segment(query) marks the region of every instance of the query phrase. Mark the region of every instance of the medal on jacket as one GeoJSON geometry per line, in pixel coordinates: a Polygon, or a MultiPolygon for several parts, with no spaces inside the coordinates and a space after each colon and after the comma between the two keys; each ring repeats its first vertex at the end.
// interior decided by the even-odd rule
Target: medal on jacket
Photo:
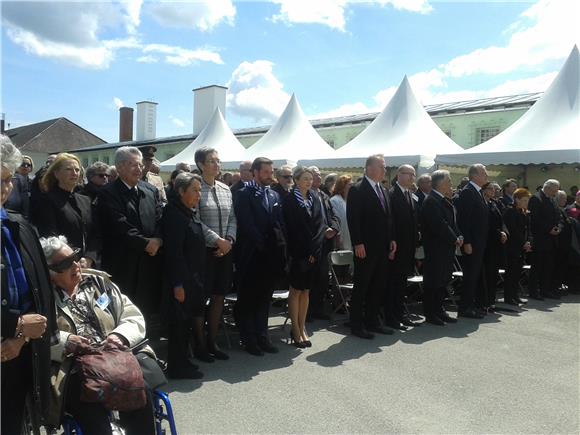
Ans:
{"type": "Polygon", "coordinates": [[[104,311],[108,306],[110,302],[110,299],[107,293],[103,293],[96,301],[96,305],[102,310],[104,311]]]}

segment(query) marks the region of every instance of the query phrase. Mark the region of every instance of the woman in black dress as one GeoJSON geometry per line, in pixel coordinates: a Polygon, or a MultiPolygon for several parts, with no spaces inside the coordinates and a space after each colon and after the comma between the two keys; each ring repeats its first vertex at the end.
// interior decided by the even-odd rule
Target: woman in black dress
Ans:
{"type": "Polygon", "coordinates": [[[80,160],[74,155],[66,153],[60,153],[48,168],[40,183],[40,188],[45,194],[40,196],[38,207],[33,208],[31,218],[32,222],[37,228],[40,236],[45,237],[63,235],[67,238],[72,247],[81,249],[81,267],[93,267],[97,261],[100,242],[95,218],[90,198],[76,191],[82,179],[81,174],[82,170],[80,160]]]}
{"type": "Polygon", "coordinates": [[[314,200],[311,190],[313,179],[313,174],[309,169],[302,167],[296,167],[293,172],[295,186],[284,200],[282,208],[287,231],[288,247],[290,262],[289,280],[290,286],[288,304],[289,315],[292,323],[291,340],[296,347],[302,348],[311,346],[305,327],[305,324],[309,301],[309,291],[316,278],[316,264],[320,259],[324,237],[324,228],[320,201],[314,200]]]}
{"type": "Polygon", "coordinates": [[[503,214],[504,221],[510,236],[506,244],[506,269],[504,283],[504,302],[511,305],[518,305],[526,302],[519,298],[518,294],[519,286],[519,279],[521,275],[525,254],[532,250],[531,241],[531,234],[529,230],[529,219],[528,204],[531,194],[527,189],[519,188],[513,193],[514,205],[506,208],[503,214]]]}
{"type": "Polygon", "coordinates": [[[189,173],[181,173],[174,180],[174,192],[164,210],[162,220],[162,231],[165,249],[165,271],[171,290],[168,354],[168,374],[170,378],[198,378],[202,375],[188,359],[188,348],[192,328],[193,332],[194,345],[205,344],[204,329],[204,312],[206,297],[204,289],[205,260],[206,256],[205,241],[201,222],[195,209],[198,207],[201,195],[201,176],[189,173]]]}

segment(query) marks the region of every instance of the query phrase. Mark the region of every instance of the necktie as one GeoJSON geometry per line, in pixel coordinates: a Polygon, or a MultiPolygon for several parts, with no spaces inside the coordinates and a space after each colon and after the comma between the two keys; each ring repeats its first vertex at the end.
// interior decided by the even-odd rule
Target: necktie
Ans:
{"type": "Polygon", "coordinates": [[[410,207],[413,208],[412,200],[410,192],[407,190],[405,193],[406,199],[410,207]]]}
{"type": "Polygon", "coordinates": [[[376,184],[375,185],[375,189],[381,203],[381,205],[384,211],[386,209],[385,200],[385,199],[380,188],[378,183],[376,184]]]}

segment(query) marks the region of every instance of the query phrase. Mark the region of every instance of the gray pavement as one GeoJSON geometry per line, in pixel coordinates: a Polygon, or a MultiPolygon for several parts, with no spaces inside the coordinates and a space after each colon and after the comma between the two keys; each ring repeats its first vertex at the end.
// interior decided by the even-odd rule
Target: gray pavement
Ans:
{"type": "Polygon", "coordinates": [[[205,376],[201,381],[171,381],[169,389],[180,434],[209,433],[579,433],[580,296],[572,295],[558,301],[530,302],[523,312],[488,316],[482,321],[461,319],[458,324],[441,327],[426,325],[390,336],[378,336],[370,342],[347,335],[343,317],[330,322],[319,321],[311,324],[313,348],[301,350],[283,343],[288,329],[282,330],[283,317],[271,317],[272,339],[279,344],[280,354],[255,357],[244,353],[235,343],[238,334],[231,333],[233,343],[229,361],[210,364],[198,363],[205,376]]]}

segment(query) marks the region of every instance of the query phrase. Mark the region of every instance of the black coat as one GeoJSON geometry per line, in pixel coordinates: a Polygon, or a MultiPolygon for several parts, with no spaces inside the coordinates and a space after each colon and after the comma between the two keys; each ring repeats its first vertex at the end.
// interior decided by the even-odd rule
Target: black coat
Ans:
{"type": "Polygon", "coordinates": [[[80,248],[83,255],[96,261],[100,250],[100,234],[95,213],[90,198],[75,192],[71,193],[56,187],[54,189],[46,193],[39,198],[39,207],[34,209],[32,215],[32,222],[38,230],[41,237],[64,235],[71,247],[80,248]]]}
{"type": "Polygon", "coordinates": [[[394,240],[395,236],[393,231],[392,216],[388,194],[382,185],[380,188],[385,200],[386,207],[384,210],[374,189],[365,177],[359,182],[353,185],[349,191],[347,203],[347,218],[350,235],[353,246],[364,244],[367,255],[379,255],[388,253],[390,241],[394,240]]]}
{"type": "Polygon", "coordinates": [[[456,222],[454,207],[449,200],[432,191],[423,202],[420,215],[423,246],[425,251],[425,258],[423,267],[424,283],[426,288],[433,289],[446,286],[451,280],[455,258],[456,240],[461,234],[456,222]]]}
{"type": "Polygon", "coordinates": [[[493,199],[488,203],[489,217],[488,232],[487,249],[492,250],[496,253],[500,252],[504,246],[501,242],[501,232],[505,232],[509,236],[509,232],[504,223],[502,214],[497,204],[493,199]]]}
{"type": "Polygon", "coordinates": [[[29,217],[30,201],[30,197],[31,181],[28,177],[15,173],[12,180],[13,189],[8,199],[4,205],[5,209],[8,210],[14,211],[21,214],[26,217],[29,217]]]}
{"type": "Polygon", "coordinates": [[[112,279],[118,284],[122,292],[127,295],[144,311],[153,308],[149,305],[153,302],[159,294],[161,267],[159,252],[155,257],[149,256],[145,251],[149,238],[161,238],[160,224],[162,209],[157,188],[143,181],[138,181],[138,206],[136,206],[131,192],[121,180],[117,179],[112,183],[107,184],[101,189],[97,198],[97,212],[101,226],[103,238],[102,261],[102,268],[112,275],[112,279]]]}
{"type": "Polygon", "coordinates": [[[403,274],[410,275],[414,269],[414,264],[415,252],[418,240],[418,219],[416,206],[411,196],[411,205],[407,200],[403,192],[399,186],[395,185],[389,191],[390,204],[393,215],[393,223],[394,231],[396,235],[397,249],[393,263],[398,271],[403,274]]]}
{"type": "MultiPolygon", "coordinates": [[[[9,220],[6,225],[10,231],[13,240],[20,254],[23,266],[33,301],[33,307],[29,310],[47,317],[47,329],[42,338],[30,341],[31,350],[33,359],[32,365],[35,374],[33,378],[33,401],[42,418],[47,414],[50,394],[50,346],[58,341],[58,331],[56,323],[55,306],[50,278],[44,255],[34,228],[20,215],[9,213],[9,220]]],[[[1,312],[1,334],[3,338],[14,337],[18,318],[21,314],[26,314],[10,308],[8,304],[9,300],[7,278],[4,265],[5,260],[2,255],[1,280],[1,291],[2,295],[1,312]]],[[[17,358],[2,365],[2,376],[3,380],[10,377],[11,368],[22,363],[17,358]]],[[[8,397],[2,400],[10,400],[8,397]]]]}
{"type": "Polygon", "coordinates": [[[324,234],[327,227],[324,225],[320,201],[316,197],[312,196],[312,200],[311,216],[307,211],[305,207],[301,206],[292,190],[291,192],[283,201],[282,208],[287,237],[288,253],[294,260],[307,259],[312,255],[318,262],[322,252],[322,246],[325,239],[324,234]]]}
{"type": "Polygon", "coordinates": [[[488,207],[482,195],[475,188],[470,182],[459,194],[454,204],[457,210],[457,223],[460,230],[464,237],[464,243],[472,245],[474,255],[483,255],[486,245],[488,235],[489,215],[488,207]]]}
{"type": "Polygon", "coordinates": [[[560,217],[559,211],[553,200],[545,195],[543,191],[535,193],[530,199],[528,207],[530,211],[531,221],[530,226],[533,238],[534,246],[534,251],[542,251],[555,249],[557,241],[557,236],[549,234],[552,229],[558,225],[560,217]]]}
{"type": "Polygon", "coordinates": [[[197,301],[204,298],[204,281],[206,254],[205,239],[200,219],[192,210],[185,207],[178,198],[173,198],[164,209],[161,223],[161,227],[164,244],[165,274],[171,289],[178,285],[182,285],[185,291],[185,306],[191,305],[197,301]]]}
{"type": "Polygon", "coordinates": [[[506,243],[506,251],[508,258],[513,258],[521,256],[523,253],[523,247],[526,242],[531,241],[529,229],[529,216],[528,212],[518,209],[515,207],[507,207],[504,211],[503,216],[503,220],[509,233],[508,239],[506,243]]]}

